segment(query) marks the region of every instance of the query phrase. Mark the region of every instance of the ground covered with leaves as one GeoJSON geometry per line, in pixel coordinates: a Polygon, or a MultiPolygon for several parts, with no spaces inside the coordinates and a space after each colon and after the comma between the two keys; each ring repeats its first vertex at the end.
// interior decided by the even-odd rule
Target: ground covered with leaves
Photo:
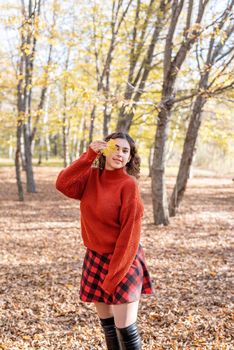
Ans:
{"type": "MultiPolygon", "coordinates": [[[[36,168],[35,175],[38,193],[34,194],[27,194],[23,204],[17,201],[14,169],[10,167],[0,168],[0,349],[9,350],[21,349],[62,350],[98,350],[105,349],[104,337],[99,325],[99,321],[93,305],[79,301],[79,286],[82,264],[85,251],[80,235],[79,202],[65,197],[54,189],[54,183],[60,168],[36,168]]],[[[153,225],[153,220],[149,178],[143,176],[139,182],[145,207],[145,215],[142,228],[142,243],[156,293],[152,296],[142,296],[139,308],[138,325],[142,337],[143,349],[182,350],[202,349],[213,350],[230,350],[234,348],[231,330],[232,318],[231,287],[231,264],[232,260],[231,237],[234,227],[233,209],[234,199],[233,183],[231,178],[207,177],[196,177],[190,180],[184,201],[178,214],[167,227],[153,225]]],[[[175,178],[168,178],[168,190],[170,194],[175,178]]]]}

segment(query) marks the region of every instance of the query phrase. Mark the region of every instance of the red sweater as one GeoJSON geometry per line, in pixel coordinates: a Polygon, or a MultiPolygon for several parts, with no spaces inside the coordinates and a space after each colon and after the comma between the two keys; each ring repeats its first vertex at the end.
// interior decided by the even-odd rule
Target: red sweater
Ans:
{"type": "Polygon", "coordinates": [[[80,200],[81,222],[81,232],[84,244],[86,247],[99,253],[113,253],[109,266],[108,273],[101,287],[108,293],[113,293],[116,287],[124,277],[128,271],[136,255],[140,240],[141,222],[144,210],[136,180],[125,172],[124,168],[113,170],[102,170],[91,166],[98,155],[93,149],[89,147],[87,152],[83,153],[78,160],[76,160],[70,165],[59,173],[56,183],[56,188],[68,197],[80,200]]]}

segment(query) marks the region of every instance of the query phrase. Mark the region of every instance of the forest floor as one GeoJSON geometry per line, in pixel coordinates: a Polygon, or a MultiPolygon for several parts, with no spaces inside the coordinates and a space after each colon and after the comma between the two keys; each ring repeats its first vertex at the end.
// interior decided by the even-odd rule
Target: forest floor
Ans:
{"type": "MultiPolygon", "coordinates": [[[[92,304],[79,301],[79,285],[82,265],[85,249],[80,238],[79,202],[68,198],[56,191],[54,183],[60,169],[47,167],[35,168],[35,176],[37,184],[37,194],[26,194],[24,204],[18,201],[16,191],[14,167],[1,167],[0,172],[0,343],[0,349],[9,350],[21,349],[62,350],[98,350],[105,349],[103,334],[100,329],[98,317],[92,304]]],[[[142,243],[145,253],[147,263],[155,289],[155,295],[143,295],[139,307],[138,325],[142,338],[143,350],[229,350],[234,349],[234,343],[231,331],[231,324],[233,319],[231,297],[233,291],[231,286],[232,258],[231,241],[234,228],[234,184],[231,177],[195,177],[190,179],[187,191],[179,212],[175,218],[171,218],[170,225],[166,227],[153,225],[153,219],[149,178],[142,176],[140,186],[145,208],[145,214],[142,227],[142,243]]],[[[172,189],[175,178],[169,177],[167,181],[169,194],[172,189]]]]}

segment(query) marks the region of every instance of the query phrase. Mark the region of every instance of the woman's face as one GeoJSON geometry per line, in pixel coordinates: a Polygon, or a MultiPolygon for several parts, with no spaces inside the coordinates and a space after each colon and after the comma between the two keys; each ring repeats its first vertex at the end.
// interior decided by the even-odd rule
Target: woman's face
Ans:
{"type": "Polygon", "coordinates": [[[130,153],[130,146],[127,140],[119,138],[115,138],[117,139],[114,139],[116,147],[115,151],[110,153],[106,158],[105,169],[110,170],[120,169],[121,168],[125,166],[131,158],[130,153]]]}

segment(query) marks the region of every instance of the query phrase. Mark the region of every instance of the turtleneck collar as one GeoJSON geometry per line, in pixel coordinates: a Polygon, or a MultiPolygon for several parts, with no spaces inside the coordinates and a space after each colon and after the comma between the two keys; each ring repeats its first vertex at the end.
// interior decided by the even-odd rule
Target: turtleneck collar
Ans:
{"type": "Polygon", "coordinates": [[[127,175],[127,173],[124,167],[118,169],[112,170],[103,169],[102,174],[102,176],[101,174],[103,180],[113,180],[121,178],[127,175]]]}

